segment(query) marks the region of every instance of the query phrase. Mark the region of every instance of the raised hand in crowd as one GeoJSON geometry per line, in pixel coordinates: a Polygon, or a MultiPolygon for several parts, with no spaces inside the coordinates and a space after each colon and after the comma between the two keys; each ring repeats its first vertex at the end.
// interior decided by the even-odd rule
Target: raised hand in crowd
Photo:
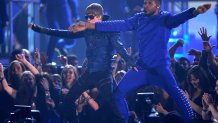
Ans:
{"type": "Polygon", "coordinates": [[[188,55],[199,56],[201,55],[201,51],[197,50],[192,48],[192,50],[191,48],[188,52],[188,55]]]}
{"type": "Polygon", "coordinates": [[[171,46],[169,50],[170,58],[174,60],[175,60],[174,57],[174,56],[176,52],[179,47],[183,47],[184,43],[184,40],[180,39],[173,45],[172,44],[172,48],[171,46]]]}
{"type": "Polygon", "coordinates": [[[27,61],[24,55],[25,54],[17,54],[16,57],[16,59],[23,63],[34,75],[39,74],[39,72],[31,63],[27,61]]]}
{"type": "Polygon", "coordinates": [[[209,37],[207,34],[207,29],[205,27],[201,27],[200,30],[201,31],[197,33],[201,36],[201,37],[203,41],[209,41],[212,36],[210,35],[209,37]]]}
{"type": "Polygon", "coordinates": [[[68,60],[67,56],[61,55],[60,56],[60,62],[64,65],[68,65],[68,60]]]}
{"type": "Polygon", "coordinates": [[[38,71],[42,72],[42,69],[41,56],[38,48],[36,48],[34,54],[35,64],[34,65],[38,71]]]}
{"type": "Polygon", "coordinates": [[[34,54],[35,63],[41,63],[40,57],[40,53],[38,48],[36,48],[34,54]]]}

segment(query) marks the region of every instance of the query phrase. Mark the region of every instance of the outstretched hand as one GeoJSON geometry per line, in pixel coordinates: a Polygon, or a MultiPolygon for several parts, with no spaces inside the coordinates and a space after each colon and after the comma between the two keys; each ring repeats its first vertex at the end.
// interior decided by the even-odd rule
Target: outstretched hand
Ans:
{"type": "Polygon", "coordinates": [[[203,27],[201,29],[200,27],[200,32],[197,33],[201,36],[201,37],[203,41],[209,41],[212,36],[210,35],[209,37],[207,34],[207,29],[203,27]]]}
{"type": "Polygon", "coordinates": [[[195,15],[202,14],[209,10],[211,8],[211,4],[209,2],[208,4],[204,4],[198,7],[193,13],[195,15]]]}
{"type": "Polygon", "coordinates": [[[34,24],[35,23],[29,23],[28,26],[30,28],[32,28],[34,24]]]}
{"type": "Polygon", "coordinates": [[[78,32],[83,31],[87,29],[87,25],[86,22],[81,21],[77,23],[70,26],[68,29],[69,30],[73,32],[78,32]]]}

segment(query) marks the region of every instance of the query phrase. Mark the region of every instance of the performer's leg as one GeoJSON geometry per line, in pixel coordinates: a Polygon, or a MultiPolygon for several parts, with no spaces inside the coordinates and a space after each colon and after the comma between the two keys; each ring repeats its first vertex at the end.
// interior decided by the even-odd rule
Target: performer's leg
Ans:
{"type": "Polygon", "coordinates": [[[103,116],[104,114],[105,116],[105,120],[101,122],[108,123],[124,123],[124,122],[119,114],[118,110],[115,105],[114,99],[113,88],[113,78],[111,74],[109,75],[102,78],[104,79],[102,79],[97,83],[97,87],[99,91],[102,98],[103,103],[104,102],[102,106],[104,108],[102,108],[104,112],[103,116]]]}
{"type": "Polygon", "coordinates": [[[194,115],[191,107],[188,101],[188,100],[182,91],[178,86],[175,79],[174,79],[173,75],[170,70],[167,66],[161,66],[163,67],[158,67],[156,71],[157,71],[157,75],[153,76],[149,76],[149,80],[150,79],[154,80],[154,84],[159,86],[166,90],[169,95],[173,98],[177,105],[179,109],[181,114],[186,121],[189,121],[193,119],[194,117],[194,115]]]}
{"type": "Polygon", "coordinates": [[[129,114],[128,109],[127,102],[126,104],[125,98],[129,92],[133,91],[138,88],[146,84],[147,80],[147,71],[145,70],[141,70],[138,72],[136,72],[132,70],[131,70],[126,73],[126,74],[120,82],[118,86],[115,91],[115,102],[121,116],[125,121],[127,123],[128,121],[129,114]]]}

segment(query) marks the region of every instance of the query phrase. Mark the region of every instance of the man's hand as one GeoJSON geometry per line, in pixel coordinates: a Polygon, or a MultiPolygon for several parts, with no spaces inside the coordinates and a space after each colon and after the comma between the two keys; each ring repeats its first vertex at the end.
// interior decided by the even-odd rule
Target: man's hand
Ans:
{"type": "Polygon", "coordinates": [[[34,23],[30,23],[29,22],[28,27],[32,29],[32,28],[34,25],[34,23]]]}
{"type": "Polygon", "coordinates": [[[24,54],[17,54],[16,57],[17,60],[25,64],[25,62],[28,62],[26,59],[24,54]]]}
{"type": "Polygon", "coordinates": [[[192,49],[188,51],[188,55],[198,56],[201,55],[201,51],[199,51],[195,49],[192,49]]]}
{"type": "Polygon", "coordinates": [[[211,4],[204,4],[200,6],[193,12],[194,17],[195,16],[199,14],[202,14],[209,10],[211,8],[211,4]]]}
{"type": "Polygon", "coordinates": [[[177,43],[178,45],[182,47],[183,47],[184,43],[184,40],[180,39],[177,41],[177,43]]]}
{"type": "Polygon", "coordinates": [[[78,32],[83,31],[87,29],[87,24],[88,23],[84,22],[81,21],[73,25],[72,25],[67,29],[74,32],[78,32]]]}
{"type": "Polygon", "coordinates": [[[212,36],[210,35],[209,37],[207,34],[207,29],[203,27],[201,29],[200,27],[200,32],[197,33],[201,36],[201,37],[203,41],[209,41],[212,36]]]}

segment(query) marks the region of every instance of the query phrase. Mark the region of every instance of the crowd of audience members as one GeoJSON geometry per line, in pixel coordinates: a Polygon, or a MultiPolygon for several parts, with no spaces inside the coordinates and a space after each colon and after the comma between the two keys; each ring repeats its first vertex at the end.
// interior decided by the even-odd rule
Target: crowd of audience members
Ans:
{"type": "MultiPolygon", "coordinates": [[[[39,49],[35,49],[33,61],[31,55],[27,49],[18,49],[11,53],[9,65],[4,67],[0,63],[0,122],[7,122],[10,118],[10,113],[14,111],[14,105],[30,105],[32,110],[39,110],[40,114],[40,122],[45,123],[104,123],[104,117],[108,117],[104,115],[104,102],[102,102],[102,98],[101,93],[98,89],[94,87],[87,90],[74,102],[70,102],[71,95],[68,94],[78,77],[82,75],[86,69],[87,60],[85,59],[82,66],[78,66],[77,56],[73,55],[64,56],[60,56],[60,60],[61,66],[57,66],[56,64],[46,63],[41,56],[39,49]]],[[[192,123],[218,123],[218,57],[214,54],[212,50],[215,47],[210,44],[210,36],[208,36],[207,31],[203,26],[198,32],[202,39],[202,49],[190,49],[189,54],[194,56],[194,61],[192,62],[184,57],[177,59],[173,58],[178,48],[183,46],[184,41],[180,38],[169,50],[171,61],[171,69],[176,79],[178,84],[185,94],[188,99],[195,114],[195,118],[192,123]]],[[[136,101],[138,92],[154,92],[155,95],[151,105],[159,115],[158,123],[176,122],[179,123],[183,121],[176,106],[168,94],[163,89],[156,87],[146,86],[141,88],[135,92],[130,94],[126,99],[129,106],[129,110],[131,117],[129,122],[132,123],[142,121],[146,116],[137,111],[137,105],[136,101]]],[[[114,55],[113,69],[112,73],[114,78],[114,87],[116,90],[116,87],[129,68],[119,54],[114,55]]],[[[131,47],[128,50],[131,55],[131,47]]]]}

